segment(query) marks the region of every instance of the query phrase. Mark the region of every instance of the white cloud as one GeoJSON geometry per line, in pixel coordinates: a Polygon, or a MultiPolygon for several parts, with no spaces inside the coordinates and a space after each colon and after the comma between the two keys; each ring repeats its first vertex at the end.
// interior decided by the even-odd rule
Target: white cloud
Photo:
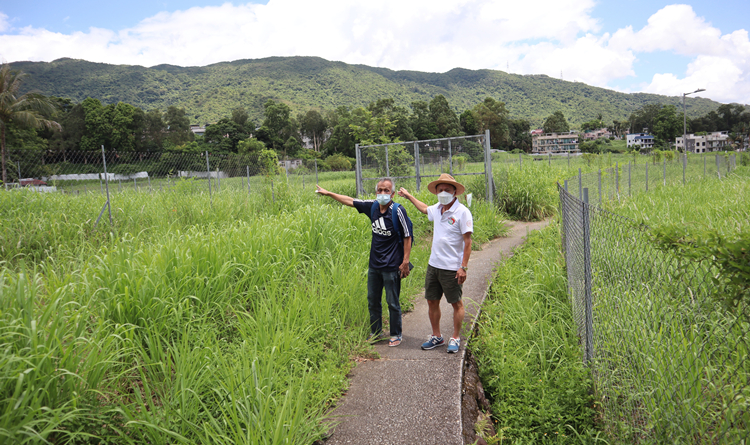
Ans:
{"type": "Polygon", "coordinates": [[[10,28],[9,17],[5,14],[1,12],[0,13],[0,33],[7,32],[10,28]]]}
{"type": "Polygon", "coordinates": [[[473,69],[489,68],[527,74],[538,73],[575,80],[606,88],[615,79],[635,77],[634,64],[639,54],[662,51],[683,55],[693,59],[689,66],[676,67],[673,72],[659,73],[641,87],[644,91],[672,95],[699,82],[715,100],[750,102],[750,42],[746,31],[740,30],[724,35],[687,5],[670,5],[654,13],[642,29],[623,28],[611,33],[600,33],[600,25],[592,15],[596,0],[528,0],[521,2],[505,2],[497,0],[384,0],[377,2],[342,2],[335,0],[271,0],[265,5],[255,4],[196,7],[181,11],[160,13],[145,19],[132,28],[121,30],[90,29],[86,32],[66,34],[28,27],[16,30],[10,27],[11,18],[0,12],[0,59],[10,61],[25,60],[50,61],[64,56],[100,62],[151,66],[164,63],[191,66],[249,58],[303,55],[403,70],[442,72],[458,67],[473,69]]]}
{"type": "Polygon", "coordinates": [[[656,73],[649,83],[643,85],[643,91],[674,96],[700,88],[706,88],[705,95],[715,100],[726,102],[735,101],[750,103],[750,42],[747,31],[739,30],[723,36],[720,30],[712,26],[702,18],[697,16],[689,5],[671,5],[660,10],[649,18],[648,23],[644,28],[635,33],[630,27],[616,31],[610,42],[610,46],[637,52],[667,51],[694,58],[686,68],[684,78],[672,73],[656,73]]]}
{"type": "Polygon", "coordinates": [[[154,65],[164,63],[183,65],[202,65],[221,61],[271,56],[314,55],[334,60],[412,70],[443,71],[456,67],[483,68],[499,64],[498,54],[505,60],[506,44],[525,40],[551,40],[573,43],[580,32],[596,31],[597,23],[590,15],[595,0],[532,0],[510,4],[493,0],[386,0],[345,4],[332,0],[312,2],[308,0],[270,0],[267,5],[248,4],[235,6],[229,3],[216,7],[198,7],[171,13],[161,13],[144,20],[132,28],[107,33],[94,29],[82,34],[51,33],[41,29],[26,28],[14,35],[0,35],[0,55],[9,60],[51,60],[61,57],[71,57],[103,62],[154,65]]]}

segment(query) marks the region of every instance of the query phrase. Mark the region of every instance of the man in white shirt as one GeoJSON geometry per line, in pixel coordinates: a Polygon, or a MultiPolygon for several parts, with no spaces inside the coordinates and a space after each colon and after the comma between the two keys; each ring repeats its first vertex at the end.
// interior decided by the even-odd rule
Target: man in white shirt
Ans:
{"type": "Polygon", "coordinates": [[[453,334],[449,341],[447,352],[452,353],[458,352],[460,345],[460,332],[464,316],[464,307],[462,301],[462,285],[466,279],[471,248],[471,237],[473,230],[473,219],[469,210],[457,200],[457,196],[464,193],[465,187],[448,174],[442,174],[439,178],[428,185],[428,190],[438,196],[438,203],[430,207],[418,200],[402,187],[398,194],[408,199],[421,212],[428,215],[428,219],[433,222],[433,243],[425,280],[425,297],[428,302],[428,313],[433,333],[421,347],[426,350],[446,344],[440,331],[440,301],[443,295],[453,308],[453,334]]]}

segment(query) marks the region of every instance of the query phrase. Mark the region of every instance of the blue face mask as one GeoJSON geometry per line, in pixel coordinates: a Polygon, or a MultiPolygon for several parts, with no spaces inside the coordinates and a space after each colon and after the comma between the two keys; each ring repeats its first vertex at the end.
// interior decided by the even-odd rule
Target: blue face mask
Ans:
{"type": "Polygon", "coordinates": [[[387,205],[391,200],[391,195],[389,194],[377,194],[377,195],[376,199],[379,204],[383,206],[387,205]]]}

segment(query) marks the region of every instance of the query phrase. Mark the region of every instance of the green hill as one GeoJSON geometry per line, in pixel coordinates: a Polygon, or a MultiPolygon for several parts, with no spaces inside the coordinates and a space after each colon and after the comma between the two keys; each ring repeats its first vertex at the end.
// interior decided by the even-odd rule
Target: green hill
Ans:
{"type": "MultiPolygon", "coordinates": [[[[602,115],[604,121],[625,120],[634,111],[648,103],[673,104],[682,108],[682,98],[640,93],[628,94],[540,75],[518,75],[492,70],[470,70],[457,68],[445,73],[429,73],[413,71],[401,71],[335,62],[315,57],[273,57],[220,63],[202,67],[185,67],[162,65],[147,68],[139,66],[113,65],[69,59],[59,59],[52,62],[15,62],[12,66],[29,74],[23,86],[42,93],[72,99],[78,103],[87,97],[97,98],[105,103],[123,101],[147,110],[158,108],[163,110],[172,105],[184,108],[194,123],[209,123],[228,115],[232,109],[244,106],[255,123],[262,121],[263,103],[269,99],[283,101],[296,113],[312,108],[331,110],[343,105],[352,107],[365,106],[376,99],[392,97],[398,105],[407,107],[414,100],[428,100],[441,93],[458,112],[470,108],[488,96],[504,102],[512,117],[529,119],[533,125],[540,125],[544,119],[555,111],[562,111],[573,126],[602,115]]],[[[696,117],[716,109],[721,103],[701,98],[687,98],[687,116],[696,117]]]]}

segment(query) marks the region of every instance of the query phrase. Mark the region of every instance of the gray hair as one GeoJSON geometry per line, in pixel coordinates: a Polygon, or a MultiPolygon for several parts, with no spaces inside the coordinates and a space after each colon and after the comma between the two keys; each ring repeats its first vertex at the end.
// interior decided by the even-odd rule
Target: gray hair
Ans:
{"type": "Polygon", "coordinates": [[[375,188],[376,194],[377,192],[377,187],[379,183],[386,182],[386,181],[391,183],[392,184],[391,189],[391,193],[395,192],[396,188],[396,185],[395,180],[390,177],[383,177],[378,179],[376,183],[375,188]]]}

